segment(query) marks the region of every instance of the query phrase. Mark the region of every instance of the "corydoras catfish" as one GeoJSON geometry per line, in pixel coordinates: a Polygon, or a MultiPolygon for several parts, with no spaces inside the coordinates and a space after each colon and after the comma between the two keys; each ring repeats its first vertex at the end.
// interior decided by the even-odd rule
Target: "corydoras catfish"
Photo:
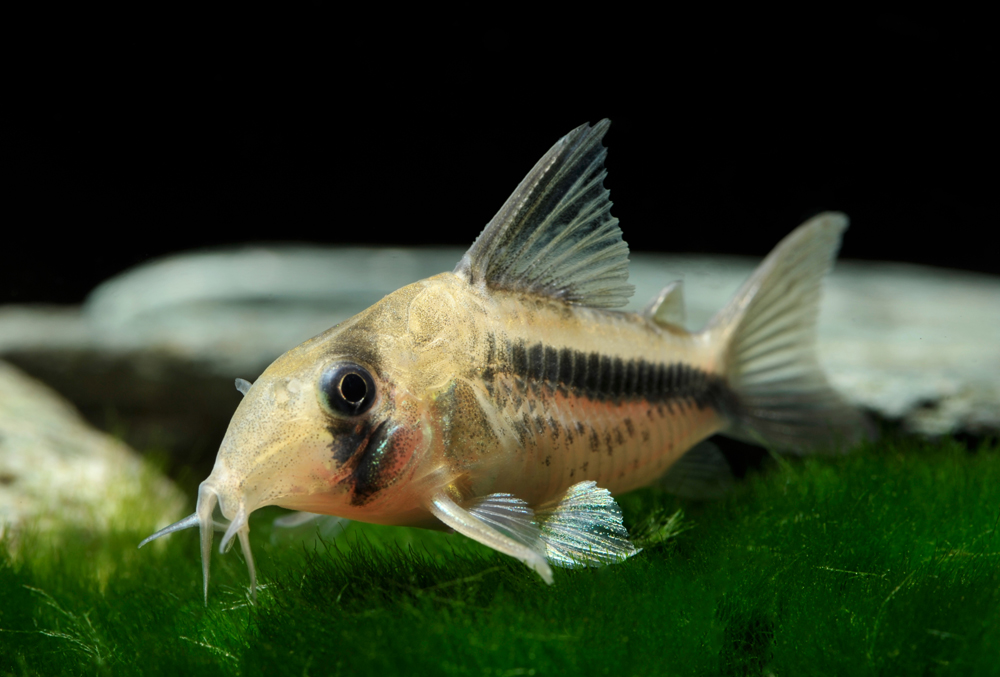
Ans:
{"type": "Polygon", "coordinates": [[[727,305],[698,333],[683,329],[682,284],[671,283],[640,313],[619,311],[634,291],[628,283],[628,251],[604,185],[607,119],[594,126],[583,125],[563,137],[540,159],[453,269],[399,289],[366,310],[280,356],[254,383],[236,382],[244,395],[222,442],[213,471],[200,486],[196,512],[143,542],[189,527],[200,526],[206,603],[213,529],[223,530],[222,551],[239,536],[256,596],[255,571],[248,538],[250,513],[268,505],[374,523],[453,530],[521,561],[551,584],[552,566],[600,565],[636,554],[613,496],[661,480],[677,489],[707,487],[728,467],[716,448],[697,443],[718,432],[794,453],[843,450],[865,432],[864,418],[831,389],[815,358],[815,327],[822,279],[830,268],[848,219],[840,213],[822,213],[799,227],[778,244],[727,305]],[[217,503],[228,525],[212,520],[217,503]]]}

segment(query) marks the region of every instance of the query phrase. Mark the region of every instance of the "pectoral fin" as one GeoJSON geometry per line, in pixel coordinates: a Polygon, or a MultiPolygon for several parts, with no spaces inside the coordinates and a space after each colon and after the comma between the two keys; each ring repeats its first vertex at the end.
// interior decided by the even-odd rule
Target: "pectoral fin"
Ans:
{"type": "Polygon", "coordinates": [[[539,529],[534,520],[534,513],[526,503],[508,494],[494,494],[477,499],[465,509],[443,492],[438,492],[429,506],[432,513],[447,526],[474,540],[521,561],[539,574],[546,583],[553,584],[552,571],[545,557],[546,548],[540,537],[539,529]]]}
{"type": "Polygon", "coordinates": [[[598,487],[594,481],[585,481],[572,486],[561,496],[538,507],[535,514],[541,526],[541,538],[545,545],[547,559],[552,564],[563,567],[597,566],[618,562],[640,552],[630,542],[628,533],[623,524],[620,509],[608,490],[598,487]]]}

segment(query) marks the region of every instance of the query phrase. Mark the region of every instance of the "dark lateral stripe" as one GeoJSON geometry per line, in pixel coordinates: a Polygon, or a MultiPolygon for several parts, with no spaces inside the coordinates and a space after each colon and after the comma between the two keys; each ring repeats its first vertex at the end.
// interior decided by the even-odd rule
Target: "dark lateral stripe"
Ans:
{"type": "Polygon", "coordinates": [[[572,350],[568,348],[557,349],[540,343],[528,346],[521,342],[508,343],[509,372],[531,384],[543,384],[553,389],[562,388],[576,395],[599,401],[643,400],[655,402],[689,401],[699,408],[711,407],[721,412],[732,413],[736,405],[736,396],[721,377],[683,363],[661,363],[638,359],[624,360],[618,357],[572,350]]]}

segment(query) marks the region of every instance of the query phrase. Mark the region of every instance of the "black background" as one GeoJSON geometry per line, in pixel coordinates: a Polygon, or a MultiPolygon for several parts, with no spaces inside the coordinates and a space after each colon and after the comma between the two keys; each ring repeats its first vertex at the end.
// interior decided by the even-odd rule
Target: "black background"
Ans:
{"type": "Polygon", "coordinates": [[[712,252],[762,255],[799,222],[822,209],[841,209],[852,217],[842,257],[905,261],[997,273],[995,212],[996,51],[985,21],[924,14],[841,16],[703,16],[579,13],[547,23],[534,14],[505,9],[480,20],[454,14],[401,16],[385,8],[361,19],[313,4],[258,13],[247,10],[141,10],[32,17],[8,82],[7,201],[0,303],[77,303],[100,281],[135,264],[170,252],[245,242],[282,241],[416,245],[469,244],[532,165],[559,137],[581,123],[611,117],[607,184],[626,238],[634,251],[712,252]]]}

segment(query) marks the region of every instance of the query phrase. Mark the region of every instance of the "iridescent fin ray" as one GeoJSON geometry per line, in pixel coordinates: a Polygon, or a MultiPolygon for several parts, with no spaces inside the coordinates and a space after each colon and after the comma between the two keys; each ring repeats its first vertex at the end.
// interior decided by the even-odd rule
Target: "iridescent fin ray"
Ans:
{"type": "Polygon", "coordinates": [[[530,548],[538,550],[542,547],[538,527],[534,520],[534,513],[525,501],[506,493],[496,493],[477,499],[466,507],[469,513],[500,532],[530,548]]]}
{"type": "Polygon", "coordinates": [[[637,554],[640,550],[634,547],[623,524],[620,509],[608,490],[597,487],[594,481],[584,481],[571,486],[563,495],[538,507],[535,513],[541,526],[541,539],[545,543],[547,560],[553,565],[570,568],[585,566],[598,566],[617,562],[637,554]]]}
{"type": "Polygon", "coordinates": [[[496,494],[479,499],[471,508],[479,511],[479,516],[461,507],[444,492],[437,492],[429,505],[430,511],[447,526],[476,541],[519,560],[538,573],[546,583],[553,584],[552,570],[545,558],[545,547],[538,535],[538,527],[533,522],[533,515],[527,504],[507,494],[496,494]]]}

